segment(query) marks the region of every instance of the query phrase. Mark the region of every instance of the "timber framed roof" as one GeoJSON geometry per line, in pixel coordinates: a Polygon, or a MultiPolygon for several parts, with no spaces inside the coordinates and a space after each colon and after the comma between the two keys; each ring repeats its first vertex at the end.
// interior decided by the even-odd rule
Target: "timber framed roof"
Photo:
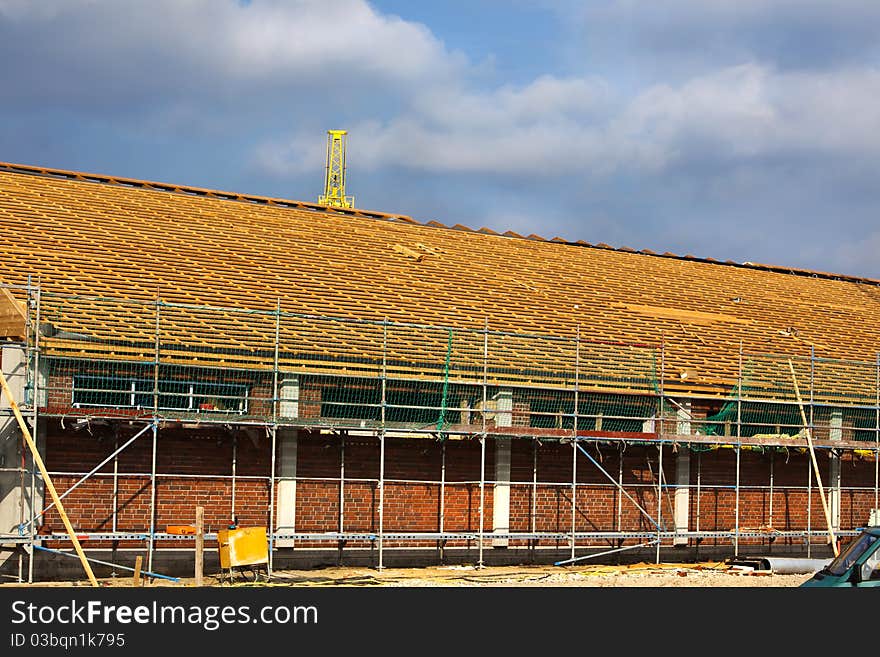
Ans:
{"type": "MultiPolygon", "coordinates": [[[[284,312],[366,320],[387,320],[450,327],[563,337],[579,335],[587,341],[664,345],[666,371],[687,380],[687,386],[728,387],[736,382],[740,352],[784,354],[875,362],[880,344],[880,280],[750,263],[737,263],[530,236],[415,221],[408,216],[360,210],[327,208],[318,204],[0,162],[0,284],[25,285],[29,274],[47,293],[145,301],[160,299],[172,303],[273,310],[279,301],[284,312]]],[[[22,297],[12,289],[0,313],[0,329],[18,320],[22,297]]],[[[232,324],[227,333],[247,332],[247,321],[232,324]]],[[[131,328],[117,322],[113,329],[121,340],[131,328]]],[[[57,327],[72,332],[82,328],[72,314],[70,324],[57,327]]],[[[526,350],[517,356],[527,368],[533,356],[526,350]]],[[[92,305],[89,319],[100,318],[100,304],[92,305]]]]}

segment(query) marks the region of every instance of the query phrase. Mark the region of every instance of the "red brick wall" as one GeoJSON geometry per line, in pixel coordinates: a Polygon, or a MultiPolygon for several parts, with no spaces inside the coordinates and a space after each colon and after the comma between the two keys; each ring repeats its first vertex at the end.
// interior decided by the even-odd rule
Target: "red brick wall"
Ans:
{"type": "MultiPolygon", "coordinates": [[[[221,428],[190,430],[163,428],[158,431],[156,528],[162,532],[168,524],[192,524],[196,505],[204,505],[206,527],[212,531],[227,526],[232,512],[232,444],[237,440],[236,514],[241,525],[268,525],[270,442],[263,428],[232,433],[221,428]]],[[[431,438],[386,438],[384,528],[387,532],[439,531],[442,444],[431,438]]],[[[537,489],[532,487],[534,442],[514,439],[511,443],[511,528],[515,531],[531,531],[533,496],[537,512],[534,522],[537,531],[569,532],[571,528],[572,445],[546,442],[537,447],[537,489]]],[[[304,533],[339,530],[340,437],[302,433],[298,442],[296,529],[304,533]]],[[[736,453],[732,448],[690,454],[690,529],[697,527],[697,498],[700,530],[729,530],[735,526],[736,453]],[[699,473],[700,493],[695,490],[699,473]]],[[[578,454],[576,531],[651,530],[654,525],[624,497],[618,524],[619,490],[583,454],[578,454]]],[[[345,442],[344,531],[377,532],[379,505],[379,440],[372,437],[350,437],[345,442]]],[[[481,443],[475,439],[445,441],[446,467],[444,530],[475,531],[479,528],[481,443]]],[[[46,462],[61,493],[85,473],[113,451],[115,437],[107,427],[92,426],[92,433],[60,428],[57,420],[48,420],[46,462]]],[[[149,430],[119,456],[119,530],[143,531],[149,528],[150,480],[152,434],[149,430]]],[[[657,512],[656,479],[659,465],[658,450],[653,446],[630,445],[622,452],[617,445],[590,445],[587,452],[616,480],[622,461],[625,490],[653,517],[657,512]]],[[[773,527],[782,531],[806,528],[808,454],[793,449],[773,454],[773,527]]],[[[769,525],[770,453],[742,451],[740,467],[740,528],[769,525]]],[[[863,526],[874,503],[874,461],[845,454],[841,464],[843,528],[863,526]]],[[[63,500],[74,526],[81,531],[110,531],[112,512],[112,477],[93,477],[63,500]]],[[[492,530],[495,443],[490,437],[486,444],[484,530],[492,530]]],[[[663,463],[667,484],[674,487],[677,453],[667,446],[664,450],[663,463]]],[[[814,477],[811,516],[812,528],[821,528],[825,520],[814,477]]],[[[674,492],[670,488],[662,501],[662,519],[670,529],[674,492]]],[[[64,531],[56,510],[46,514],[44,531],[64,531]]],[[[828,483],[828,451],[817,453],[825,487],[828,483]]],[[[139,428],[123,426],[118,437],[120,445],[139,428]]],[[[112,472],[111,463],[101,469],[102,476],[112,472]]]]}

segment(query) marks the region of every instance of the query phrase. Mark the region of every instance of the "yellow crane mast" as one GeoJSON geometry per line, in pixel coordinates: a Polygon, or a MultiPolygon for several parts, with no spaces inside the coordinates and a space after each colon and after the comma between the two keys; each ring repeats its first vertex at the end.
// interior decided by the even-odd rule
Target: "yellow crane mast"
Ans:
{"type": "Polygon", "coordinates": [[[324,193],[318,197],[318,203],[330,206],[349,208],[354,207],[354,196],[346,196],[345,186],[346,174],[346,142],[347,130],[328,130],[326,165],[324,188],[324,193]]]}

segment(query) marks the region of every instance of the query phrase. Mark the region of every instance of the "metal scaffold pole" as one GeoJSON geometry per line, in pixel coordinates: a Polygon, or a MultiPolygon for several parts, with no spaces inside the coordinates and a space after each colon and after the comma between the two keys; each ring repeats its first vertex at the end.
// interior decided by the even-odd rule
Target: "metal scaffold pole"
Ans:
{"type": "MultiPolygon", "coordinates": [[[[532,439],[533,449],[532,478],[532,485],[531,508],[530,514],[531,520],[530,527],[532,534],[536,533],[537,523],[536,513],[537,511],[537,483],[538,447],[538,439],[532,439]]],[[[537,546],[537,539],[530,542],[533,549],[537,546]]]]}
{"type": "Polygon", "coordinates": [[[812,534],[811,520],[812,500],[812,465],[809,459],[807,460],[808,474],[807,510],[807,558],[810,558],[811,554],[812,534]]]}
{"type": "Polygon", "coordinates": [[[237,460],[237,455],[238,437],[235,433],[232,440],[232,452],[231,475],[231,500],[230,521],[234,523],[236,515],[236,482],[237,460]]]}
{"type": "Polygon", "coordinates": [[[570,558],[574,560],[576,549],[576,523],[577,501],[577,446],[579,407],[579,376],[580,354],[580,326],[578,326],[576,337],[575,370],[574,399],[573,417],[572,438],[572,476],[571,499],[571,541],[570,558]]]}
{"type": "Polygon", "coordinates": [[[270,531],[268,539],[268,554],[267,575],[271,578],[273,570],[274,560],[274,539],[276,531],[275,526],[275,491],[276,479],[275,475],[276,467],[277,435],[277,427],[273,424],[270,428],[271,451],[270,480],[269,522],[270,531]]]}
{"type": "Polygon", "coordinates": [[[118,481],[118,464],[119,442],[118,433],[115,432],[114,441],[113,470],[113,494],[112,507],[112,532],[116,533],[118,529],[117,515],[118,511],[118,498],[119,494],[118,481]]]}
{"type": "MultiPolygon", "coordinates": [[[[39,376],[40,368],[40,358],[41,290],[39,286],[35,290],[35,299],[34,350],[33,385],[32,414],[33,437],[35,445],[39,451],[38,411],[40,396],[39,376]]],[[[30,494],[30,542],[31,550],[28,568],[28,582],[32,584],[34,573],[34,547],[36,535],[36,464],[32,458],[31,467],[30,494]]],[[[28,284],[30,288],[30,277],[28,284]]]]}
{"type": "Polygon", "coordinates": [[[483,369],[481,426],[482,430],[480,438],[481,452],[479,493],[478,568],[482,568],[484,564],[484,521],[485,499],[485,476],[487,429],[487,410],[488,392],[487,388],[488,380],[488,318],[485,318],[483,336],[483,369]]]}
{"type": "Polygon", "coordinates": [[[875,388],[876,394],[875,405],[876,403],[875,416],[875,472],[874,495],[874,509],[880,508],[880,352],[876,357],[876,366],[875,364],[876,379],[875,388]]]}
{"type": "Polygon", "coordinates": [[[768,525],[771,529],[773,526],[774,480],[775,454],[771,450],[769,467],[770,471],[769,476],[769,511],[768,525]]]}
{"type": "MultiPolygon", "coordinates": [[[[445,525],[445,496],[446,474],[446,441],[441,438],[441,473],[439,497],[439,515],[438,528],[441,535],[443,534],[445,525]]],[[[442,563],[444,557],[444,541],[440,537],[438,544],[439,555],[442,563]]]]}
{"type": "Polygon", "coordinates": [[[662,529],[662,507],[663,453],[663,436],[665,432],[664,422],[665,418],[665,337],[664,335],[661,340],[661,360],[660,383],[659,389],[660,399],[659,428],[658,435],[659,441],[658,448],[659,452],[658,459],[657,490],[657,517],[656,524],[657,528],[656,549],[655,562],[660,564],[662,539],[661,533],[662,529]]]}
{"type": "Polygon", "coordinates": [[[340,450],[339,454],[340,462],[339,493],[339,528],[338,530],[341,535],[344,531],[344,497],[345,475],[345,433],[340,433],[340,450]]]}
{"type": "MultiPolygon", "coordinates": [[[[621,443],[619,447],[619,455],[618,482],[617,486],[619,490],[623,490],[623,463],[624,459],[625,443],[621,443]]],[[[622,531],[622,511],[623,497],[618,490],[616,493],[617,498],[616,521],[616,527],[617,531],[622,531]]]]}
{"type": "Polygon", "coordinates": [[[159,392],[159,374],[161,349],[160,340],[160,313],[161,301],[157,293],[155,321],[155,348],[154,361],[152,437],[151,466],[150,478],[151,484],[150,522],[147,571],[153,572],[153,564],[155,544],[157,484],[157,456],[159,392]]]}
{"type": "Polygon", "coordinates": [[[740,524],[740,488],[741,466],[741,437],[742,415],[742,393],[743,371],[743,342],[741,338],[739,345],[737,397],[736,441],[736,466],[735,489],[735,524],[734,547],[734,556],[739,556],[740,524]]]}
{"type": "Polygon", "coordinates": [[[274,551],[276,530],[275,523],[276,514],[275,503],[277,448],[277,432],[279,391],[278,387],[279,367],[280,331],[281,313],[280,298],[276,298],[274,344],[273,367],[272,412],[272,424],[270,434],[271,443],[270,470],[270,481],[268,555],[267,574],[271,579],[274,563],[274,551]]]}
{"type": "Polygon", "coordinates": [[[702,452],[697,452],[697,469],[696,492],[695,531],[700,532],[700,521],[701,515],[700,511],[701,497],[701,479],[702,475],[701,470],[701,464],[702,452]]]}
{"type": "Polygon", "coordinates": [[[382,570],[384,566],[383,556],[384,540],[384,515],[385,461],[386,408],[387,398],[387,379],[388,321],[386,317],[383,324],[383,343],[381,389],[381,398],[380,415],[381,425],[379,435],[379,444],[380,450],[378,490],[379,494],[378,560],[378,569],[382,570]]]}

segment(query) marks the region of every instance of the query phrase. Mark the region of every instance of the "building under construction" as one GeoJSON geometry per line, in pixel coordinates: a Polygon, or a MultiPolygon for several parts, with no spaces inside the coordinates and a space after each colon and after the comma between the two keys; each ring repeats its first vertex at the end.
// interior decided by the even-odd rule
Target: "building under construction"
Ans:
{"type": "MultiPolygon", "coordinates": [[[[880,422],[880,281],[751,263],[738,263],[477,229],[349,208],[12,164],[0,164],[0,339],[2,368],[81,543],[90,557],[124,565],[141,555],[149,572],[191,571],[193,538],[167,529],[192,522],[195,506],[203,506],[208,539],[231,524],[268,527],[271,568],[320,564],[501,563],[582,559],[690,559],[766,553],[824,557],[861,527],[877,520],[880,422]]],[[[4,576],[27,581],[62,576],[79,565],[51,550],[69,550],[70,540],[4,396],[0,405],[0,542],[4,576]]]]}

